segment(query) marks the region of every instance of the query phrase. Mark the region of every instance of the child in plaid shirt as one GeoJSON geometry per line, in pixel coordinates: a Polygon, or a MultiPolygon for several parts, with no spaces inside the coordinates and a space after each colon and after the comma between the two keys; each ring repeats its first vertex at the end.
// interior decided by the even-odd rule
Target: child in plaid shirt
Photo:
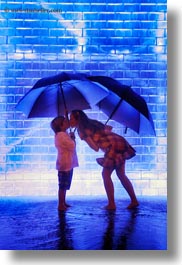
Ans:
{"type": "Polygon", "coordinates": [[[131,202],[127,208],[130,209],[137,207],[139,204],[134,191],[132,184],[125,174],[125,161],[135,156],[135,151],[133,147],[127,142],[125,138],[111,131],[112,130],[100,122],[95,120],[89,119],[83,111],[79,110],[72,110],[70,117],[70,123],[72,127],[76,127],[79,135],[81,139],[86,141],[89,146],[97,152],[100,148],[104,153],[104,157],[100,158],[97,158],[97,162],[103,167],[102,175],[103,177],[104,185],[108,199],[108,204],[105,209],[110,209],[114,210],[116,208],[114,196],[114,188],[111,175],[115,169],[117,175],[119,179],[131,198],[131,202]]]}

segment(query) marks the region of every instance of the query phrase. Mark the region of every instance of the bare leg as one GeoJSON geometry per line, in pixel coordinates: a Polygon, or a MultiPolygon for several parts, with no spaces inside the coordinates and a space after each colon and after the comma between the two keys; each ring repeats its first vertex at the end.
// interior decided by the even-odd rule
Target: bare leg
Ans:
{"type": "Polygon", "coordinates": [[[128,206],[127,208],[130,209],[137,207],[139,204],[134,191],[132,184],[128,178],[125,173],[125,160],[119,169],[118,167],[116,170],[116,172],[118,177],[121,183],[129,195],[131,200],[131,202],[128,206]]]}
{"type": "Polygon", "coordinates": [[[113,169],[109,169],[103,168],[102,174],[104,185],[106,192],[108,200],[108,206],[107,204],[106,209],[111,210],[117,209],[116,208],[114,196],[114,188],[113,183],[111,177],[111,175],[113,171],[113,169]]]}
{"type": "Polygon", "coordinates": [[[62,211],[67,209],[66,204],[65,206],[66,191],[66,190],[59,189],[58,194],[58,210],[62,211]]]}

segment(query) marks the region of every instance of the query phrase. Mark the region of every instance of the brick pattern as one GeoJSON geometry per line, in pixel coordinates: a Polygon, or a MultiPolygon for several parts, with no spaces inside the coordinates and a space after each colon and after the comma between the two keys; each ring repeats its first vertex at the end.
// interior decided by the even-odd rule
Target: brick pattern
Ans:
{"type": "MultiPolygon", "coordinates": [[[[167,135],[167,101],[166,97],[167,77],[167,5],[166,0],[150,0],[139,1],[127,0],[87,1],[83,0],[62,2],[51,0],[46,2],[42,1],[1,1],[0,6],[1,12],[0,17],[0,146],[1,153],[0,160],[0,195],[52,195],[57,193],[57,180],[55,166],[56,153],[53,143],[53,134],[49,127],[50,119],[27,119],[19,112],[14,109],[18,101],[33,85],[38,79],[65,71],[74,72],[82,72],[97,75],[107,75],[117,79],[127,85],[131,85],[133,89],[144,97],[148,105],[155,123],[156,137],[147,136],[141,137],[129,130],[125,136],[124,129],[120,124],[110,121],[117,133],[123,134],[137,150],[137,156],[126,163],[128,175],[134,184],[137,194],[142,195],[166,195],[167,183],[166,179],[167,135]]],[[[101,176],[101,168],[96,164],[95,159],[98,155],[77,138],[77,148],[80,165],[75,171],[73,185],[70,194],[104,194],[101,176]]],[[[87,112],[89,116],[105,122],[106,117],[96,109],[87,112]]],[[[113,175],[116,188],[116,193],[121,194],[120,185],[115,175],[113,175]]]]}

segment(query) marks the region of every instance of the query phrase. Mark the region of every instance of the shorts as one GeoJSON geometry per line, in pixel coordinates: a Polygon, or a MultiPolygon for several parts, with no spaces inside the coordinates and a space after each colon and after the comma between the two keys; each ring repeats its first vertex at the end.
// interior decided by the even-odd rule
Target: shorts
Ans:
{"type": "Polygon", "coordinates": [[[58,171],[58,184],[60,189],[65,190],[69,190],[71,185],[73,173],[73,169],[69,171],[58,171]]]}

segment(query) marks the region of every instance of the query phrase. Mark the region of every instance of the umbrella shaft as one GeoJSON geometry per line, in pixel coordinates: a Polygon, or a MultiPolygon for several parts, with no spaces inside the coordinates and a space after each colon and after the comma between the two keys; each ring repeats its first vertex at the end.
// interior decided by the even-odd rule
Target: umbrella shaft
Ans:
{"type": "Polygon", "coordinates": [[[60,88],[63,100],[65,111],[66,113],[67,109],[64,93],[63,88],[62,89],[62,84],[60,82],[60,88]]]}
{"type": "Polygon", "coordinates": [[[118,103],[110,115],[105,124],[106,125],[110,119],[112,119],[113,116],[119,107],[123,99],[120,99],[118,103]]]}
{"type": "MultiPolygon", "coordinates": [[[[65,109],[65,114],[66,118],[68,121],[70,129],[70,134],[72,132],[69,119],[68,114],[68,112],[65,98],[64,93],[61,82],[60,84],[60,88],[63,100],[64,107],[65,109]]],[[[60,116],[59,104],[58,102],[58,112],[60,116]]]]}

